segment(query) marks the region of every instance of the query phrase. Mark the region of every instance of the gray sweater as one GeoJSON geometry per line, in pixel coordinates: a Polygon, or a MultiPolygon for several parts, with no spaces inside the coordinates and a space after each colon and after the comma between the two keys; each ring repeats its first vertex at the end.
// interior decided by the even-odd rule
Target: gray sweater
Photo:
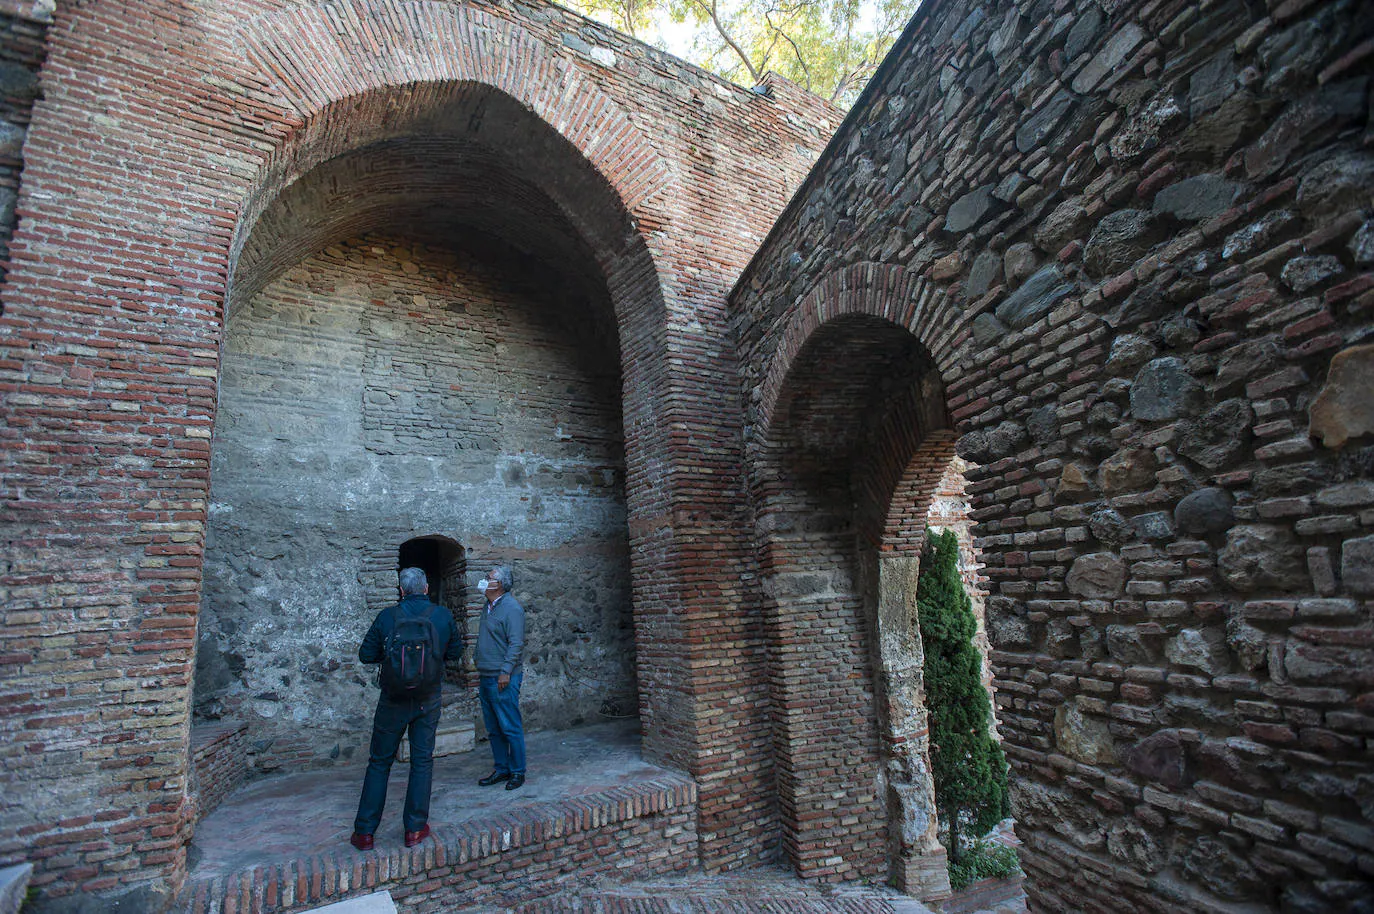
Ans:
{"type": "Polygon", "coordinates": [[[525,636],[524,609],[514,597],[507,593],[500,596],[495,603],[484,608],[481,617],[474,661],[479,673],[483,675],[516,674],[522,672],[522,659],[525,636]]]}

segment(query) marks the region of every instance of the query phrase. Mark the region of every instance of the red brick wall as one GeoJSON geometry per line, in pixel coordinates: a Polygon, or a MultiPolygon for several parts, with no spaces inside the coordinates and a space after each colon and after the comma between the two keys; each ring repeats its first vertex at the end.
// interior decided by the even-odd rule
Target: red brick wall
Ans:
{"type": "Polygon", "coordinates": [[[196,818],[202,818],[214,810],[226,796],[241,784],[248,772],[247,753],[249,740],[247,727],[243,725],[216,723],[193,727],[191,733],[192,790],[196,794],[196,818]]]}
{"type": "Polygon", "coordinates": [[[63,7],[50,31],[41,102],[34,109],[5,303],[0,371],[7,562],[4,696],[7,726],[24,735],[4,746],[5,794],[27,800],[0,828],[0,858],[37,857],[36,884],[47,894],[178,884],[188,833],[188,705],[205,525],[209,451],[224,310],[240,259],[251,265],[250,234],[280,190],[322,160],[377,142],[437,133],[488,137],[517,172],[561,208],[593,254],[616,308],[620,331],[641,713],[650,757],[688,769],[699,780],[702,860],[711,868],[769,857],[776,827],[762,633],[745,587],[719,570],[750,568],[740,477],[739,406],[725,330],[725,294],[835,122],[814,106],[797,114],[553,8],[530,20],[503,6],[376,2],[305,4],[243,1],[199,6],[92,4],[63,7]],[[502,125],[441,117],[475,93],[548,125],[552,139],[524,151],[502,125]]]}
{"type": "Polygon", "coordinates": [[[934,834],[901,811],[918,797],[928,814],[933,807],[921,778],[926,731],[920,706],[919,637],[914,637],[914,607],[903,607],[903,584],[892,580],[898,566],[881,558],[919,553],[931,491],[952,456],[953,437],[939,431],[945,424],[943,402],[928,352],[884,316],[888,284],[856,273],[837,284],[837,301],[808,296],[777,345],[792,358],[759,400],[771,413],[770,425],[755,428],[753,490],[760,540],[766,620],[774,646],[772,683],[779,710],[777,740],[785,851],[802,874],[830,879],[895,876],[900,883],[933,899],[940,889],[919,890],[917,878],[889,859],[888,845],[924,849],[934,834]],[[809,336],[819,322],[817,308],[830,320],[809,336]]]}

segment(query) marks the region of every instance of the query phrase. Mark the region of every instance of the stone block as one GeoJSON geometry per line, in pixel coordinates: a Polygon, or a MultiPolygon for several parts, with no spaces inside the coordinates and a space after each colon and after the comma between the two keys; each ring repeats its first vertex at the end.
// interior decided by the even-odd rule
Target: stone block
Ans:
{"type": "MultiPolygon", "coordinates": [[[[475,725],[470,721],[457,720],[452,722],[442,719],[436,734],[434,757],[451,755],[471,751],[475,748],[475,725]]],[[[409,762],[409,738],[402,740],[397,753],[398,761],[409,762]]]]}
{"type": "Polygon", "coordinates": [[[1184,221],[1196,221],[1214,218],[1229,209],[1244,191],[1245,185],[1229,180],[1218,174],[1204,174],[1181,180],[1162,189],[1155,197],[1152,205],[1155,212],[1168,215],[1184,221]]]}
{"type": "Polygon", "coordinates": [[[1341,579],[1343,586],[1353,593],[1364,595],[1374,593],[1374,535],[1344,540],[1341,550],[1341,579]]]}
{"type": "Polygon", "coordinates": [[[1309,432],[1312,437],[1320,438],[1324,446],[1334,449],[1341,448],[1352,439],[1374,434],[1374,397],[1369,396],[1369,391],[1374,389],[1374,345],[1359,345],[1342,351],[1331,360],[1325,384],[1309,410],[1309,432]]]}
{"type": "Polygon", "coordinates": [[[1205,400],[1205,392],[1201,384],[1192,376],[1183,360],[1173,357],[1154,359],[1138,372],[1131,387],[1130,404],[1132,416],[1145,420],[1164,420],[1201,413],[1205,400]]]}
{"type": "Polygon", "coordinates": [[[1215,487],[1208,487],[1189,494],[1181,499],[1174,512],[1175,521],[1182,532],[1195,535],[1225,532],[1234,524],[1234,499],[1228,491],[1215,487]]]}
{"type": "Polygon", "coordinates": [[[1112,553],[1095,553],[1082,556],[1075,560],[1067,576],[1066,583],[1071,593],[1094,599],[1109,599],[1123,594],[1126,572],[1126,567],[1121,558],[1112,553]]]}
{"type": "Polygon", "coordinates": [[[25,862],[0,869],[0,914],[17,914],[24,903],[29,881],[33,872],[33,864],[25,862]]]}
{"type": "Polygon", "coordinates": [[[360,897],[319,907],[306,909],[307,914],[397,914],[398,910],[389,891],[381,891],[360,897]]]}
{"type": "Polygon", "coordinates": [[[1061,301],[1074,293],[1075,288],[1058,266],[1052,264],[1040,269],[996,308],[995,317],[1014,329],[1024,329],[1055,308],[1061,301]]]}

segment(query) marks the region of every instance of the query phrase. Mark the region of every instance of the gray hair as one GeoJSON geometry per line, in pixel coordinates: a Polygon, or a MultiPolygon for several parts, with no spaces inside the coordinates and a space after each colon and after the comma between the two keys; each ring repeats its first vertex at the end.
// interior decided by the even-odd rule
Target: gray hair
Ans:
{"type": "Polygon", "coordinates": [[[513,588],[513,575],[511,565],[499,565],[493,569],[491,573],[500,584],[504,592],[510,592],[513,588]]]}
{"type": "Polygon", "coordinates": [[[398,577],[401,590],[404,595],[415,595],[427,593],[428,581],[423,570],[417,567],[409,567],[400,570],[398,577]]]}

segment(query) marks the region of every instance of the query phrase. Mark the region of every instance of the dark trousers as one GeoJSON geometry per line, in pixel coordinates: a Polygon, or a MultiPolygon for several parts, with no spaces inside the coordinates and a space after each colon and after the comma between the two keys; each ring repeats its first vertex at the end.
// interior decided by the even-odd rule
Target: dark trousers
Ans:
{"type": "Polygon", "coordinates": [[[526,772],[525,746],[522,721],[519,705],[519,694],[523,673],[517,673],[511,677],[509,685],[503,690],[498,688],[498,676],[481,674],[479,678],[479,697],[485,725],[490,739],[496,772],[523,776],[526,772]]]}
{"type": "Polygon", "coordinates": [[[369,759],[354,827],[355,833],[372,835],[379,825],[385,803],[389,776],[402,736],[409,730],[410,763],[403,818],[405,831],[419,831],[428,821],[432,782],[435,737],[441,711],[440,694],[422,699],[392,699],[384,693],[379,699],[374,717],[369,759]]]}

